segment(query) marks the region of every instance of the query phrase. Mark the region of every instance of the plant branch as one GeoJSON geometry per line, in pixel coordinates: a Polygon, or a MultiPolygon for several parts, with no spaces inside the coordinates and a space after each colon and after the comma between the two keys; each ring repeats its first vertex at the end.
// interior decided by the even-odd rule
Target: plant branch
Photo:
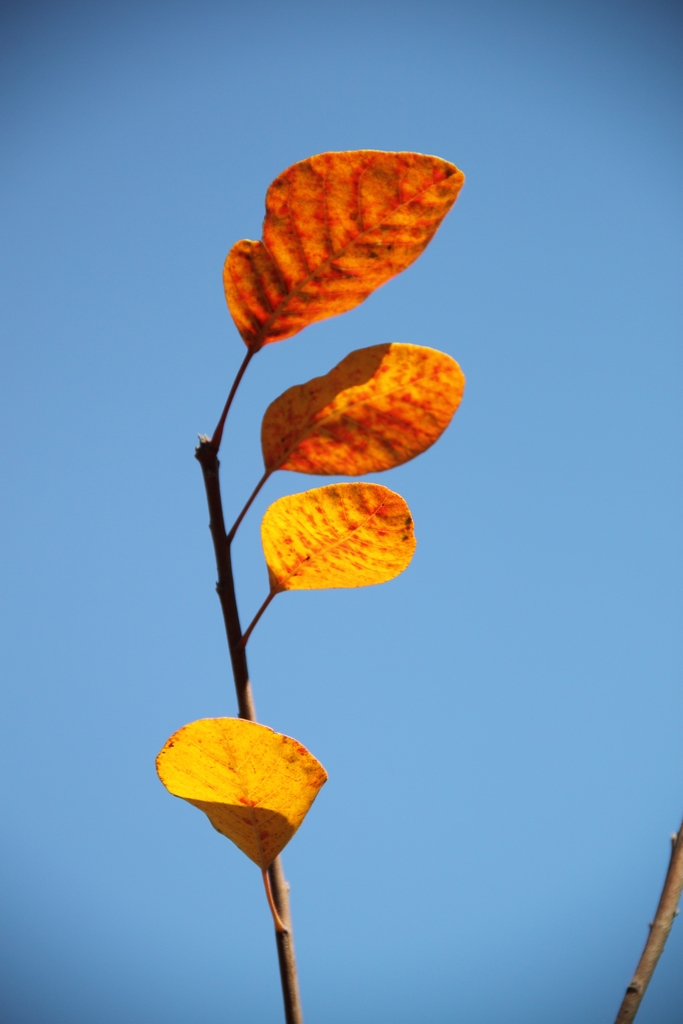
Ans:
{"type": "Polygon", "coordinates": [[[263,486],[271,474],[273,470],[266,470],[253,491],[226,537],[230,545],[244,517],[263,486]]]}
{"type": "MultiPolygon", "coordinates": [[[[242,636],[233,577],[230,543],[226,534],[220,487],[218,451],[211,438],[201,437],[195,455],[201,466],[206,492],[218,577],[216,588],[221,604],[232,666],[240,718],[256,722],[256,716],[245,651],[241,644],[242,636]]],[[[286,931],[275,931],[286,1024],[303,1024],[303,1020],[298,983],[289,901],[289,887],[285,879],[279,856],[268,869],[268,878],[277,915],[286,931]]],[[[250,357],[249,353],[242,366],[232,390],[232,397],[250,357]]],[[[225,415],[221,419],[221,434],[225,415]]]]}
{"type": "Polygon", "coordinates": [[[286,1024],[303,1024],[303,1020],[297,974],[289,901],[289,884],[286,882],[280,857],[277,857],[267,871],[274,901],[285,929],[284,931],[276,931],[276,937],[286,1024]]]}
{"type": "Polygon", "coordinates": [[[614,1024],[631,1024],[637,1013],[643,997],[662,953],[671,929],[683,888],[683,823],[677,834],[672,835],[672,848],[670,861],[658,907],[654,918],[650,925],[650,932],[638,965],[624,997],[614,1024]]]}
{"type": "Polygon", "coordinates": [[[241,645],[242,635],[235,592],[230,545],[226,536],[219,478],[219,462],[213,441],[202,436],[194,454],[202,468],[210,519],[209,525],[212,536],[218,576],[216,587],[222,609],[233,673],[238,705],[239,717],[251,721],[257,721],[245,652],[241,645]]]}
{"type": "Polygon", "coordinates": [[[225,422],[233,400],[242,378],[252,358],[259,349],[250,346],[234,380],[221,416],[211,438],[211,443],[214,447],[217,454],[220,447],[225,422]]]}

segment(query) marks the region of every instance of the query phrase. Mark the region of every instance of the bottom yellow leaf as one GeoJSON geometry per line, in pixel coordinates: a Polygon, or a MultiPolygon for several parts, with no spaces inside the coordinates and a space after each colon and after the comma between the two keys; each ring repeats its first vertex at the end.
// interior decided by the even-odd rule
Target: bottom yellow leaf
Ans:
{"type": "Polygon", "coordinates": [[[241,719],[217,718],[199,720],[183,727],[171,736],[156,758],[157,772],[164,786],[174,795],[184,799],[205,812],[216,830],[229,838],[249,857],[265,871],[289,841],[300,825],[327,777],[325,769],[300,743],[265,726],[241,719]]]}

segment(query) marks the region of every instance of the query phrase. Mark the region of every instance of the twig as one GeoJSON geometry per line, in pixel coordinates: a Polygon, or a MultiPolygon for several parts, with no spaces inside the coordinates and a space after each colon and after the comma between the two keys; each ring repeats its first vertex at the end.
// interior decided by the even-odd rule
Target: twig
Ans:
{"type": "MultiPolygon", "coordinates": [[[[256,717],[245,651],[241,645],[242,635],[235,593],[230,544],[226,535],[219,478],[218,447],[229,407],[249,361],[254,352],[250,350],[241,366],[231,390],[229,398],[213,439],[201,437],[195,455],[201,466],[206,492],[218,577],[216,588],[221,603],[232,667],[240,718],[256,722],[256,717]]],[[[275,931],[286,1024],[303,1024],[303,1020],[296,967],[289,901],[289,887],[285,879],[279,856],[267,870],[273,902],[279,919],[286,930],[275,931]]]]}
{"type": "Polygon", "coordinates": [[[289,886],[285,879],[280,856],[268,867],[268,875],[275,904],[286,931],[275,931],[276,939],[286,1024],[303,1024],[303,1020],[299,990],[289,902],[289,886]]]}
{"type": "Polygon", "coordinates": [[[201,465],[206,492],[210,518],[209,524],[213,541],[218,577],[216,588],[221,604],[231,660],[240,718],[256,722],[256,715],[245,652],[241,645],[242,635],[236,599],[231,558],[231,549],[226,535],[219,478],[219,462],[216,449],[211,440],[200,436],[200,442],[195,452],[195,456],[201,465]]]}
{"type": "Polygon", "coordinates": [[[624,997],[614,1024],[630,1024],[634,1020],[646,990],[662,953],[671,929],[683,888],[683,823],[677,834],[672,835],[672,848],[670,861],[658,907],[654,918],[650,925],[650,932],[638,965],[624,997]]]}

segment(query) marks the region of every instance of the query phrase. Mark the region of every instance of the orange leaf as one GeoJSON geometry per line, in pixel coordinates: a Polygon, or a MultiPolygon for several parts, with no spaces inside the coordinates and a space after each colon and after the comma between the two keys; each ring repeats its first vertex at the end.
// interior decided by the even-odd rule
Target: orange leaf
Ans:
{"type": "Polygon", "coordinates": [[[294,164],[277,178],[268,189],[262,242],[243,240],[233,245],[224,266],[224,286],[229,309],[246,345],[257,350],[265,344],[289,338],[313,322],[348,311],[365,300],[372,291],[409,266],[421,254],[456,199],[465,177],[454,165],[434,156],[364,150],[358,151],[324,153],[294,164]]]}
{"type": "Polygon", "coordinates": [[[271,594],[286,590],[356,587],[385,582],[399,575],[410,562],[416,546],[412,519],[408,506],[402,497],[385,487],[375,484],[350,483],[331,485],[280,498],[265,513],[261,529],[263,547],[270,578],[271,594]]]}
{"type": "Polygon", "coordinates": [[[458,364],[448,355],[427,347],[395,343],[369,347],[351,353],[326,375],[289,389],[269,406],[263,420],[261,436],[265,467],[270,472],[279,469],[324,475],[358,475],[390,469],[415,457],[435,442],[448,425],[462,398],[465,380],[458,364]]]}
{"type": "Polygon", "coordinates": [[[321,764],[298,742],[265,726],[241,719],[217,718],[196,721],[178,730],[166,743],[157,757],[157,771],[164,786],[174,795],[184,799],[206,813],[215,829],[232,840],[243,852],[265,870],[286,845],[299,827],[328,775],[321,764]]]}

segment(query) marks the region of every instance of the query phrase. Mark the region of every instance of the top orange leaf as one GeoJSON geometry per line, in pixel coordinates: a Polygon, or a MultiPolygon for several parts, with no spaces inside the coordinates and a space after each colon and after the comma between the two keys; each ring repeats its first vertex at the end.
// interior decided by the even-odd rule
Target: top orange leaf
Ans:
{"type": "Polygon", "coordinates": [[[246,345],[258,351],[263,345],[290,337],[312,323],[350,310],[365,300],[372,291],[409,266],[422,252],[457,198],[465,177],[455,165],[436,157],[419,154],[361,150],[317,155],[293,165],[279,176],[268,188],[262,242],[243,240],[233,245],[224,266],[224,285],[229,309],[246,345]]]}

